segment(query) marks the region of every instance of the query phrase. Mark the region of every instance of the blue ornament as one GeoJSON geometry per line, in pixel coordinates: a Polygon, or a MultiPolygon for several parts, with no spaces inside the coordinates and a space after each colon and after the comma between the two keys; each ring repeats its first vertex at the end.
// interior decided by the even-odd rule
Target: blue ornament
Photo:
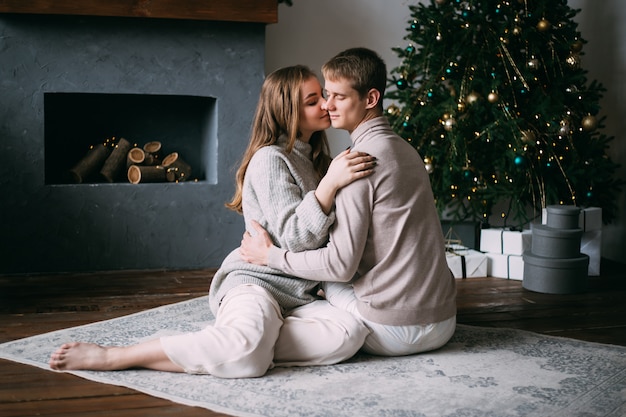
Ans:
{"type": "Polygon", "coordinates": [[[524,158],[522,156],[518,155],[514,157],[514,164],[519,167],[520,165],[521,167],[524,163],[524,158]]]}
{"type": "Polygon", "coordinates": [[[397,80],[396,83],[398,89],[401,90],[405,90],[408,86],[408,85],[407,81],[403,78],[397,80]]]}

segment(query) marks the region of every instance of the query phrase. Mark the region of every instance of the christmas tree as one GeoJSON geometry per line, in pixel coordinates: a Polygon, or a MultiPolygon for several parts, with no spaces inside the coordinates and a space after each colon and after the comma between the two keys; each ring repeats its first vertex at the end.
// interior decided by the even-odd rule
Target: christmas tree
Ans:
{"type": "Polygon", "coordinates": [[[430,175],[433,190],[439,211],[456,220],[479,220],[487,223],[492,214],[503,217],[505,225],[523,225],[539,214],[542,207],[554,204],[602,207],[604,222],[613,221],[617,209],[615,198],[624,182],[613,177],[617,166],[605,153],[612,138],[601,133],[604,118],[599,116],[599,101],[605,89],[598,81],[589,81],[581,63],[585,42],[572,18],[581,10],[572,10],[565,0],[433,0],[428,4],[409,5],[411,14],[404,47],[392,48],[402,60],[400,66],[391,70],[390,89],[386,96],[394,102],[386,109],[393,128],[418,150],[430,175]],[[505,207],[498,213],[493,213],[494,207],[505,207]]]}

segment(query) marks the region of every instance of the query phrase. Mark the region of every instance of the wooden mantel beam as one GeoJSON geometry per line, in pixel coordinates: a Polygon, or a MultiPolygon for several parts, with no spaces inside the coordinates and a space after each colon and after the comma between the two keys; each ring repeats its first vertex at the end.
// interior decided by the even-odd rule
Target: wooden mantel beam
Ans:
{"type": "Polygon", "coordinates": [[[157,18],[226,21],[266,23],[276,23],[278,19],[277,12],[278,0],[0,0],[0,13],[43,14],[68,15],[103,16],[157,18]]]}

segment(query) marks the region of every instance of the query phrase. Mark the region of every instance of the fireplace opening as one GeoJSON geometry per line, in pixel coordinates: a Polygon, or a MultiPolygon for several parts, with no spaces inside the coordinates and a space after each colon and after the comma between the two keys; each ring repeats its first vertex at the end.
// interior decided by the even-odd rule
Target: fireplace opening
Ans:
{"type": "MultiPolygon", "coordinates": [[[[178,95],[92,93],[44,92],[44,133],[45,185],[63,184],[130,183],[125,171],[131,163],[124,154],[123,167],[118,167],[124,171],[113,179],[102,173],[100,164],[109,156],[117,144],[126,143],[129,148],[147,148],[158,144],[160,148],[157,158],[182,161],[191,173],[186,177],[164,175],[162,181],[180,180],[217,182],[217,100],[213,97],[178,95]],[[85,162],[92,149],[106,147],[110,154],[97,161],[92,156],[91,167],[84,175],[77,175],[75,170],[78,165],[85,162]]],[[[137,165],[148,165],[148,158],[137,165]]],[[[154,165],[162,162],[155,159],[154,165]]]]}

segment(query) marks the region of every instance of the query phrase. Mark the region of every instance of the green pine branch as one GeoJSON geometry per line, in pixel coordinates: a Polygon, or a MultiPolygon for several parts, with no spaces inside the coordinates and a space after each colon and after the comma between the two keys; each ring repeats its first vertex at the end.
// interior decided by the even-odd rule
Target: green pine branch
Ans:
{"type": "Polygon", "coordinates": [[[605,223],[614,220],[617,208],[615,198],[625,181],[615,178],[616,165],[605,152],[613,138],[602,134],[603,120],[599,120],[600,100],[605,89],[600,82],[587,80],[587,72],[580,66],[585,42],[573,19],[579,11],[569,8],[565,0],[536,0],[514,1],[488,0],[431,0],[430,4],[411,5],[405,47],[392,49],[403,60],[400,66],[390,71],[390,88],[386,96],[394,102],[387,110],[393,128],[418,150],[428,168],[438,208],[457,220],[474,219],[485,221],[496,214],[518,224],[525,224],[544,206],[554,204],[570,204],[602,207],[605,223]],[[492,212],[494,205],[506,202],[507,211],[501,214],[492,212]]]}

